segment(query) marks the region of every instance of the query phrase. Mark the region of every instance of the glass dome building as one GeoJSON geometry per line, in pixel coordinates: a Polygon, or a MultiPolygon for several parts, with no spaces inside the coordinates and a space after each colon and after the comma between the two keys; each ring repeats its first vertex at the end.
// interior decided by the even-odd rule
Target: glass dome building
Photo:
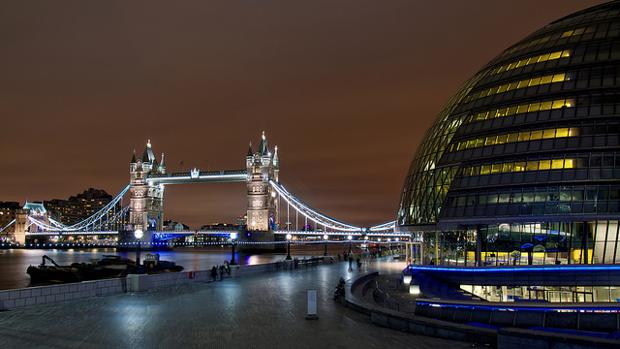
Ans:
{"type": "Polygon", "coordinates": [[[399,230],[413,232],[420,243],[422,263],[457,265],[502,265],[620,263],[619,229],[620,211],[620,2],[614,1],[575,13],[548,24],[501,53],[465,83],[449,102],[428,131],[411,164],[403,187],[397,221],[399,230]]]}

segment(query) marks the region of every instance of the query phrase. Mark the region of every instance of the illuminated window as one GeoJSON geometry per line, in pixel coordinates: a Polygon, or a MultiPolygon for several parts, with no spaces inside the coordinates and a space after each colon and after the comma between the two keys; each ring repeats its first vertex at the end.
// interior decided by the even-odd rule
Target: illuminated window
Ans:
{"type": "MultiPolygon", "coordinates": [[[[553,159],[555,160],[551,160],[551,169],[560,169],[564,168],[564,160],[562,159],[553,159]]],[[[571,168],[573,167],[568,167],[571,168]]]]}
{"type": "Polygon", "coordinates": [[[469,101],[496,94],[522,88],[554,83],[571,80],[570,79],[569,75],[565,73],[559,73],[548,75],[535,77],[514,82],[504,84],[497,86],[492,87],[472,94],[467,97],[467,101],[469,101]]]}
{"type": "Polygon", "coordinates": [[[540,102],[528,103],[484,111],[469,115],[466,119],[466,122],[470,122],[479,121],[501,117],[510,116],[524,113],[559,109],[564,108],[570,108],[575,106],[575,102],[574,99],[559,99],[557,100],[546,101],[540,102]]]}
{"type": "Polygon", "coordinates": [[[526,171],[539,171],[548,170],[569,169],[576,168],[576,159],[548,159],[544,160],[535,160],[499,163],[474,166],[468,167],[464,169],[463,174],[465,176],[470,176],[485,175],[501,173],[521,172],[526,171]]]}
{"type": "Polygon", "coordinates": [[[515,172],[518,172],[525,171],[526,167],[526,162],[515,162],[513,167],[515,172]]]}
{"type": "Polygon", "coordinates": [[[582,28],[584,27],[572,30],[569,30],[562,33],[561,38],[564,38],[577,35],[580,35],[584,33],[586,28],[582,28]]]}
{"type": "MultiPolygon", "coordinates": [[[[543,138],[543,130],[535,130],[530,133],[530,137],[529,140],[539,140],[543,138]]],[[[527,133],[528,132],[523,133],[526,135],[527,133]]],[[[555,131],[554,129],[553,131],[555,131]]]]}
{"type": "Polygon", "coordinates": [[[450,146],[450,151],[470,149],[485,146],[500,144],[519,142],[546,139],[561,138],[579,136],[579,128],[556,128],[550,129],[527,131],[516,133],[494,135],[461,141],[450,146]]]}
{"type": "Polygon", "coordinates": [[[514,69],[524,66],[547,61],[553,60],[571,56],[571,50],[565,50],[563,51],[558,51],[521,59],[517,61],[506,64],[494,69],[490,74],[497,74],[514,69]]]}
{"type": "Polygon", "coordinates": [[[576,29],[570,30],[561,33],[557,33],[546,36],[536,39],[522,43],[511,48],[507,50],[503,53],[504,56],[530,47],[546,43],[552,39],[566,38],[592,32],[594,31],[594,27],[584,27],[576,29]]]}
{"type": "Polygon", "coordinates": [[[547,170],[551,169],[551,161],[549,160],[541,160],[540,162],[539,160],[539,165],[538,169],[541,170],[547,170]]]}

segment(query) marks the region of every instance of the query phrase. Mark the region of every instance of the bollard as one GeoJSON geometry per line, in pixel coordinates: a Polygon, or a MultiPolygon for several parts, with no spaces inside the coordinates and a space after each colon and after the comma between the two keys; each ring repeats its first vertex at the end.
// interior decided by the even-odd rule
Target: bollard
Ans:
{"type": "Polygon", "coordinates": [[[306,319],[309,320],[314,320],[318,319],[317,310],[317,290],[315,289],[308,289],[307,292],[307,310],[306,319]]]}

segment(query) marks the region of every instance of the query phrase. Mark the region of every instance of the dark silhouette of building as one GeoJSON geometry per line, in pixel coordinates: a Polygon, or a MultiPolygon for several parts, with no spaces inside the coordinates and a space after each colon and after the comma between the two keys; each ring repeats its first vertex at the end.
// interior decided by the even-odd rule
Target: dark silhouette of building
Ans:
{"type": "Polygon", "coordinates": [[[67,225],[74,224],[92,215],[110,202],[114,198],[103,190],[90,188],[83,192],[74,196],[69,197],[67,200],[57,199],[46,201],[43,202],[51,217],[67,225]]]}
{"type": "MultiPolygon", "coordinates": [[[[0,202],[0,230],[6,227],[15,219],[15,214],[17,210],[21,209],[20,203],[16,202],[0,202]]],[[[7,227],[6,231],[1,231],[0,233],[6,233],[13,230],[7,227]]]]}

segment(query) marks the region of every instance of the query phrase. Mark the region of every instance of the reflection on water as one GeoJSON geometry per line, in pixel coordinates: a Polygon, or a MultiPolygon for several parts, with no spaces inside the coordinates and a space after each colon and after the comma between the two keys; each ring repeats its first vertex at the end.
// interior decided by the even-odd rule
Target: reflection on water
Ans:
{"type": "MultiPolygon", "coordinates": [[[[42,249],[32,250],[16,249],[0,250],[0,290],[17,288],[30,286],[30,279],[26,272],[27,266],[41,264],[43,255],[47,255],[61,265],[69,265],[73,263],[89,262],[100,259],[105,255],[118,255],[131,259],[135,259],[135,251],[117,251],[112,248],[94,248],[92,249],[76,249],[60,250],[52,249],[46,250],[42,249]]],[[[229,248],[213,248],[209,249],[179,249],[168,251],[158,251],[162,260],[172,261],[182,266],[187,270],[204,270],[209,269],[214,265],[222,264],[231,257],[229,248]]],[[[262,264],[283,260],[286,254],[272,254],[246,255],[237,253],[235,258],[239,264],[262,264]]],[[[140,254],[142,259],[148,251],[144,251],[140,254]]]]}

